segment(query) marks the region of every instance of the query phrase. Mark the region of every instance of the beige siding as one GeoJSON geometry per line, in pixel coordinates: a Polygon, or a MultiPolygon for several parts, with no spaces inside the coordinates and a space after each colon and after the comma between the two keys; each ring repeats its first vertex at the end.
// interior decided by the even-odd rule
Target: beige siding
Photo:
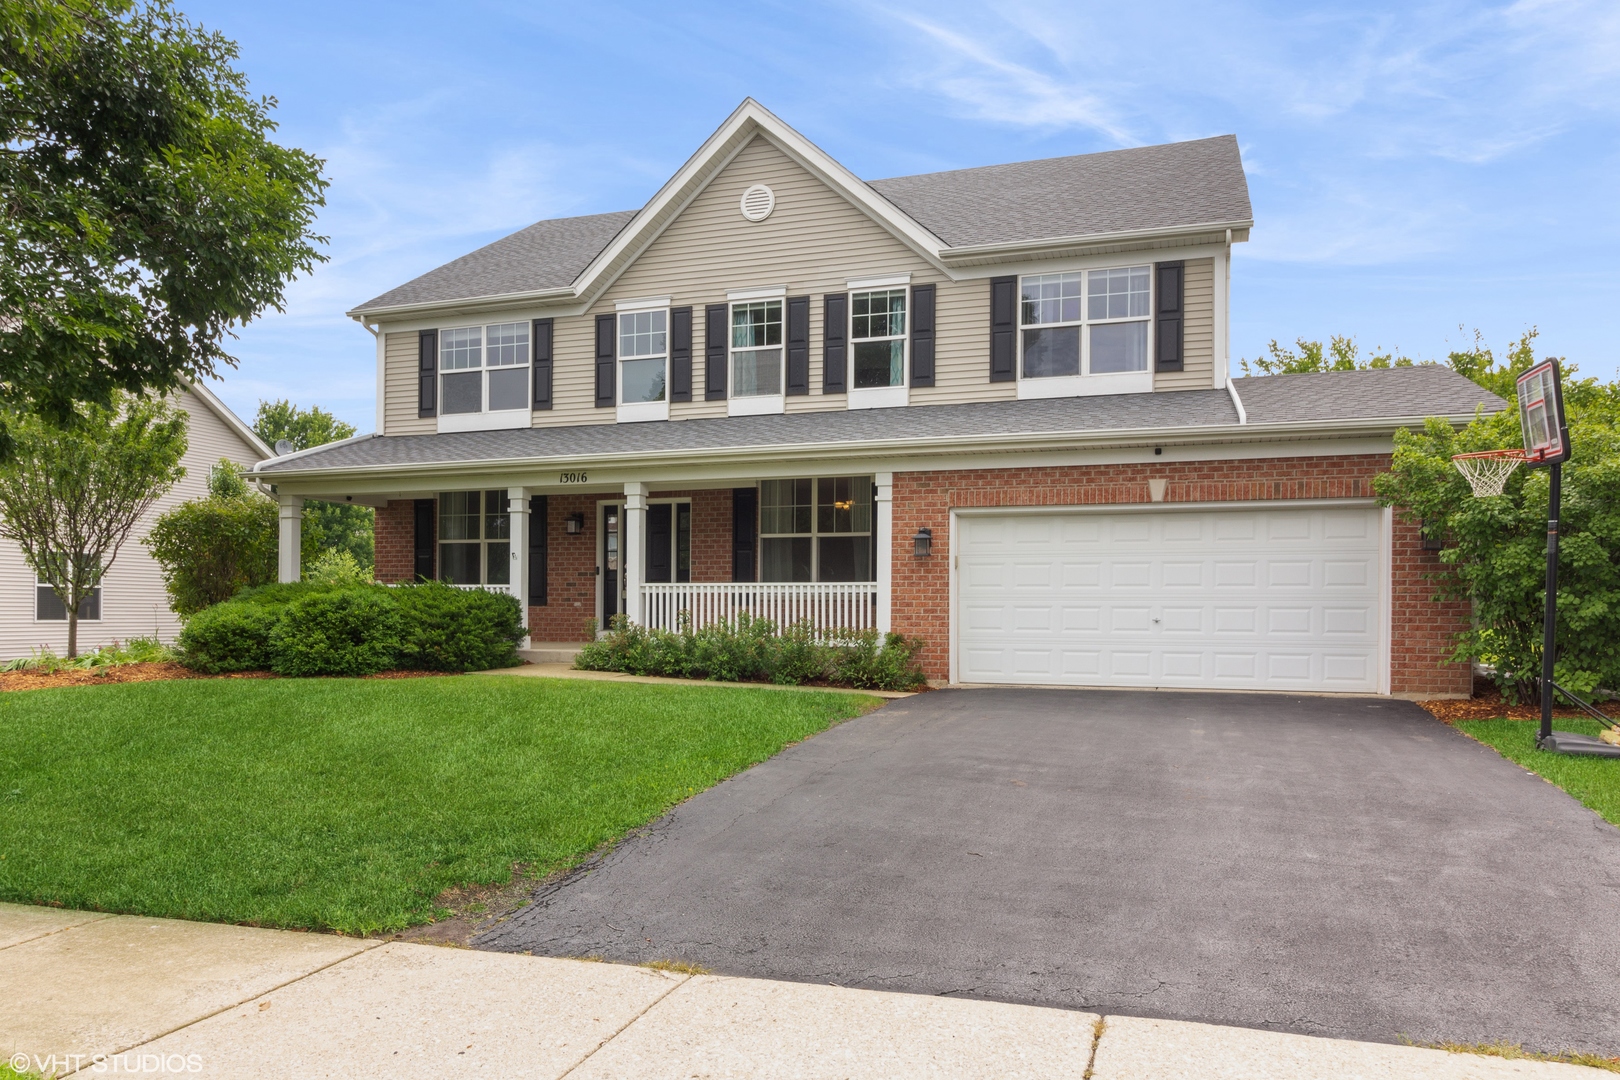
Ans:
{"type": "Polygon", "coordinates": [[[990,383],[989,378],[990,327],[990,287],[987,279],[941,283],[936,299],[936,387],[913,391],[911,401],[920,404],[940,404],[1016,398],[1016,382],[990,383]]]}
{"type": "MultiPolygon", "coordinates": [[[[187,473],[137,526],[117,556],[103,586],[102,620],[80,623],[79,648],[84,652],[115,640],[154,635],[171,642],[179,631],[179,622],[169,609],[159,566],[141,542],[161,512],[185,500],[206,494],[209,469],[222,458],[246,465],[256,464],[259,454],[198,398],[183,390],[175,401],[188,415],[188,448],[183,460],[187,473]]],[[[34,576],[23,560],[20,548],[10,541],[0,541],[0,660],[29,655],[32,650],[47,648],[65,656],[67,636],[66,622],[35,622],[34,576]]]]}
{"type": "Polygon", "coordinates": [[[1154,390],[1210,389],[1213,385],[1215,348],[1214,333],[1214,259],[1205,258],[1185,261],[1185,288],[1184,365],[1182,372],[1155,373],[1154,390]]]}
{"type": "Polygon", "coordinates": [[[595,408],[594,344],[594,313],[581,316],[556,318],[553,330],[553,409],[532,413],[534,426],[571,426],[617,422],[615,408],[595,408]]]}
{"type": "Polygon", "coordinates": [[[418,418],[419,333],[415,331],[386,333],[385,356],[385,386],[384,429],[381,434],[394,435],[431,433],[437,430],[435,418],[418,418]]]}

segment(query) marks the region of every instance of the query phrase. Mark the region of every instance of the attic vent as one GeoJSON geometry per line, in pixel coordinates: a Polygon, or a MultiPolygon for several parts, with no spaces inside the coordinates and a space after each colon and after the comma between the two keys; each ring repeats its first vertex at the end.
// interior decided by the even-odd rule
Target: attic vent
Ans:
{"type": "Polygon", "coordinates": [[[740,206],[742,215],[749,221],[757,222],[765,220],[774,210],[775,196],[771,188],[763,184],[756,184],[749,187],[742,195],[740,206]]]}

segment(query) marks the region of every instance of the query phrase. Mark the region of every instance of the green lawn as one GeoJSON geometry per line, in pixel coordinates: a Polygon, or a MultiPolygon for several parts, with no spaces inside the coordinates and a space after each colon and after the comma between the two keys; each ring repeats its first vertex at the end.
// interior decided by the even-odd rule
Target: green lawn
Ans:
{"type": "MultiPolygon", "coordinates": [[[[1535,721],[1493,719],[1454,722],[1456,728],[1494,748],[1505,757],[1554,783],[1613,824],[1620,825],[1620,759],[1570,756],[1541,751],[1533,745],[1540,725],[1535,721]]],[[[1554,729],[1595,736],[1600,729],[1596,722],[1576,719],[1559,719],[1554,721],[1554,729]]]]}
{"type": "Polygon", "coordinates": [[[823,692],[639,685],[508,677],[467,676],[397,680],[210,680],[155,682],[0,694],[0,900],[185,918],[365,932],[398,929],[431,919],[437,895],[450,886],[505,883],[515,861],[534,876],[564,867],[688,797],[800,740],[874,706],[875,699],[823,692]]]}

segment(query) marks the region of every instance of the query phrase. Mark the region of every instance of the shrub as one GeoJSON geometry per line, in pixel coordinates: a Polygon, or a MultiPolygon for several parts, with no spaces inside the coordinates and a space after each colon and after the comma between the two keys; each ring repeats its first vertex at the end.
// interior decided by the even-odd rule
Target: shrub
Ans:
{"type": "Polygon", "coordinates": [[[184,618],[229,598],[240,589],[274,581],[277,572],[278,508],[274,501],[260,494],[245,491],[239,495],[215,495],[185,502],[163,513],[144,542],[161,566],[172,609],[184,618]]]}
{"type": "Polygon", "coordinates": [[[802,620],[783,630],[777,641],[774,662],[770,675],[772,681],[782,685],[796,685],[828,678],[830,663],[830,650],[818,637],[808,620],[802,620]]]}
{"type": "Polygon", "coordinates": [[[915,658],[923,643],[920,639],[907,637],[894,631],[880,637],[877,629],[842,633],[835,639],[839,645],[832,675],[835,682],[857,688],[891,690],[912,690],[926,681],[915,658]]]}
{"type": "Polygon", "coordinates": [[[362,587],[313,593],[288,604],[270,633],[271,670],[278,674],[295,676],[372,674],[393,667],[400,647],[400,620],[396,602],[384,588],[362,587]]]}
{"type": "Polygon", "coordinates": [[[313,562],[303,576],[306,582],[333,587],[340,587],[374,583],[371,569],[362,565],[350,551],[340,548],[330,548],[323,551],[313,562]]]}
{"type": "Polygon", "coordinates": [[[521,662],[515,648],[524,636],[519,605],[513,596],[477,590],[462,590],[434,582],[388,590],[396,602],[400,619],[398,661],[401,667],[418,670],[467,671],[513,666],[521,662]]]}
{"type": "Polygon", "coordinates": [[[268,669],[271,665],[270,637],[282,614],[282,605],[231,602],[217,605],[198,612],[187,621],[179,636],[182,662],[195,670],[210,674],[268,669]]]}

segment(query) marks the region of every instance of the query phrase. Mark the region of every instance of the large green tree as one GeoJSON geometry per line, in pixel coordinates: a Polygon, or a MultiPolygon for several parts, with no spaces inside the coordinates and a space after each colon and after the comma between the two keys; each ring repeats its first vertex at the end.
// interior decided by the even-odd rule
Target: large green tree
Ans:
{"type": "MultiPolygon", "coordinates": [[[[368,571],[374,566],[374,511],[371,507],[306,499],[303,510],[303,526],[307,539],[305,547],[320,552],[346,552],[361,569],[368,571]]],[[[283,439],[296,451],[352,437],[357,429],[317,406],[302,409],[288,400],[261,401],[253,427],[260,438],[273,447],[283,439]]]]}
{"type": "Polygon", "coordinates": [[[12,415],[9,420],[16,452],[0,465],[0,535],[19,544],[28,565],[67,607],[68,656],[76,656],[80,607],[92,595],[138,521],[185,472],[180,463],[187,446],[186,415],[164,401],[117,394],[110,406],[87,405],[74,425],[63,429],[36,415],[12,415]]]}
{"type": "MultiPolygon", "coordinates": [[[[162,394],[234,362],[224,348],[225,336],[269,307],[282,308],[286,282],[321,259],[312,226],[326,186],[318,158],[272,141],[274,99],[250,95],[234,43],[187,21],[165,0],[0,0],[0,393],[15,412],[37,412],[61,425],[71,424],[85,402],[109,406],[118,390],[162,394]]],[[[0,426],[0,457],[10,438],[0,426]]]]}

